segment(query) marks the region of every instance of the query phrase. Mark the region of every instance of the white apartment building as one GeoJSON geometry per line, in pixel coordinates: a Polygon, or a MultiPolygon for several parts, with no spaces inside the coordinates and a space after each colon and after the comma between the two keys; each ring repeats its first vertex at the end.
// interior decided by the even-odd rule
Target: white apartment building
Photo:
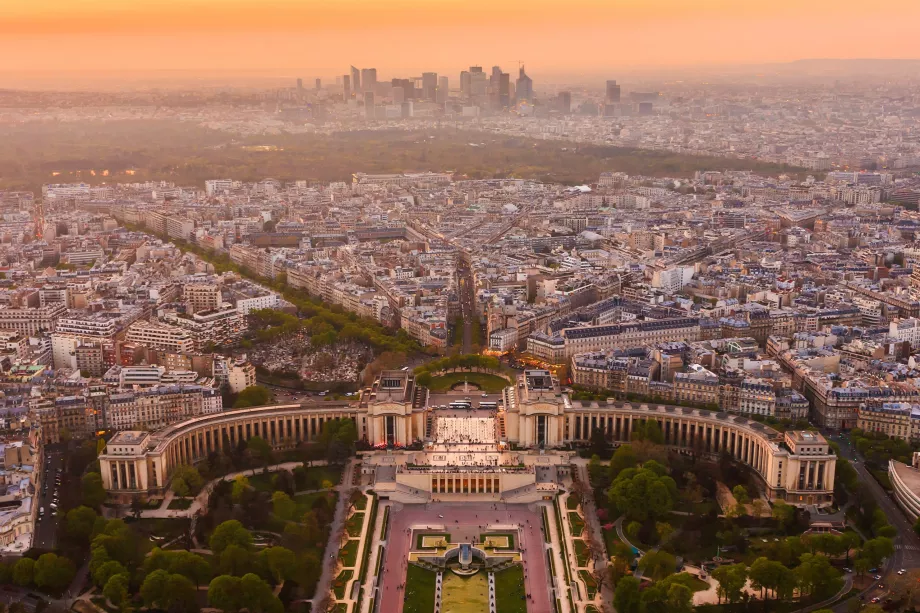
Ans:
{"type": "Polygon", "coordinates": [[[889,336],[900,342],[908,341],[913,349],[920,347],[920,319],[910,318],[893,321],[889,324],[889,336]]]}
{"type": "Polygon", "coordinates": [[[0,307],[0,329],[11,330],[26,336],[32,336],[44,332],[51,332],[56,330],[60,317],[68,310],[64,303],[54,303],[46,306],[34,308],[6,307],[0,307]]]}
{"type": "Polygon", "coordinates": [[[222,301],[221,291],[219,286],[215,283],[201,282],[194,282],[183,284],[183,300],[191,313],[215,310],[221,307],[222,301]]]}
{"type": "Polygon", "coordinates": [[[238,393],[247,388],[256,385],[256,373],[255,368],[251,363],[241,360],[234,360],[228,364],[227,375],[229,387],[233,393],[238,393]]]}
{"type": "Polygon", "coordinates": [[[192,335],[189,331],[176,326],[170,325],[156,321],[139,321],[129,326],[126,336],[127,342],[133,342],[161,351],[183,354],[194,352],[194,341],[192,335]]]}

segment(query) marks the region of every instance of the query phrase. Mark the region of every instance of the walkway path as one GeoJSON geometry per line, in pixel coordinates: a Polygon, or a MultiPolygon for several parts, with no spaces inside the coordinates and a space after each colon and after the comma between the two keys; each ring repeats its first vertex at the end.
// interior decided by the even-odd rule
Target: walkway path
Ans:
{"type": "MultiPolygon", "coordinates": [[[[378,504],[378,511],[375,526],[368,528],[372,530],[372,539],[369,554],[368,568],[363,587],[364,589],[364,601],[360,603],[360,608],[353,613],[373,613],[370,607],[371,601],[375,596],[375,591],[379,582],[379,578],[375,572],[378,564],[378,560],[381,544],[386,545],[386,540],[382,538],[383,536],[382,532],[384,519],[388,514],[386,510],[392,506],[392,502],[384,501],[378,504]]],[[[392,509],[389,513],[393,513],[392,509]]]]}
{"type": "Polygon", "coordinates": [[[542,503],[539,506],[546,508],[550,543],[544,545],[548,549],[553,560],[553,567],[555,570],[554,582],[557,589],[557,601],[561,603],[560,613],[577,613],[571,610],[567,596],[569,586],[566,582],[566,577],[563,565],[564,561],[562,553],[563,550],[561,541],[562,535],[558,535],[557,525],[555,518],[555,509],[552,504],[542,503]]]}
{"type": "Polygon", "coordinates": [[[337,552],[340,544],[338,540],[340,532],[344,529],[346,511],[348,507],[347,492],[353,489],[351,478],[356,462],[353,457],[345,466],[342,482],[333,489],[339,493],[333,520],[330,527],[329,537],[324,551],[331,552],[331,558],[322,560],[322,572],[316,588],[312,602],[322,599],[330,591],[333,579],[338,573],[337,552]]]}
{"type": "MultiPolygon", "coordinates": [[[[253,476],[263,471],[274,472],[281,470],[292,471],[296,468],[302,466],[304,462],[296,461],[270,465],[265,468],[259,467],[230,473],[212,480],[203,486],[200,492],[193,500],[189,508],[184,510],[168,510],[168,504],[174,497],[174,493],[169,489],[160,508],[143,510],[141,514],[141,518],[163,518],[194,517],[199,511],[206,510],[208,498],[215,485],[222,481],[234,480],[238,476],[253,476]]],[[[310,462],[310,466],[326,466],[329,462],[323,460],[310,462]]]]}
{"type": "MultiPolygon", "coordinates": [[[[595,542],[600,544],[606,551],[603,530],[598,517],[594,497],[593,488],[586,488],[587,493],[582,502],[583,515],[586,521],[586,528],[595,542]]],[[[573,458],[572,462],[579,472],[579,479],[585,483],[590,484],[589,475],[587,469],[588,460],[581,458],[573,458]]],[[[596,551],[594,558],[594,569],[606,573],[609,557],[612,552],[606,552],[606,555],[596,551]]],[[[601,594],[601,602],[613,602],[614,591],[610,581],[603,583],[601,594]]]]}

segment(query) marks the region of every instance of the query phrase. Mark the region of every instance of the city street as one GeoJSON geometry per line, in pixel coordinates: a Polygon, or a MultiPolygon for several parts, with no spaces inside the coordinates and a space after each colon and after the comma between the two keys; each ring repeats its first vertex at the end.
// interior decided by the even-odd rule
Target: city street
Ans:
{"type": "MultiPolygon", "coordinates": [[[[897,530],[894,555],[888,560],[885,568],[879,571],[882,579],[864,595],[864,601],[869,602],[873,597],[885,598],[889,592],[887,588],[877,588],[878,583],[887,586],[900,568],[915,568],[920,566],[920,538],[914,531],[911,523],[893,500],[870,474],[856,454],[852,445],[848,444],[848,439],[844,436],[829,436],[830,439],[840,443],[841,455],[850,460],[861,481],[865,483],[879,506],[883,510],[892,526],[897,530]]],[[[845,600],[833,608],[838,613],[848,613],[850,609],[845,600]]]]}
{"type": "Polygon", "coordinates": [[[36,516],[35,540],[32,545],[37,549],[45,551],[55,550],[57,543],[57,526],[61,515],[53,516],[51,506],[56,488],[54,481],[59,467],[63,472],[64,464],[64,452],[60,449],[48,449],[46,462],[42,467],[42,475],[40,481],[42,488],[39,492],[37,504],[39,509],[44,508],[44,516],[36,516]]]}

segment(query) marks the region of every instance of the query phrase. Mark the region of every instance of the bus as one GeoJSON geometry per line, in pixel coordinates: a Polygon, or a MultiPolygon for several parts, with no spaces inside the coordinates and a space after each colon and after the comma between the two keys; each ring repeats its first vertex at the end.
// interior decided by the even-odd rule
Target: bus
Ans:
{"type": "Polygon", "coordinates": [[[465,401],[453,401],[449,403],[448,407],[451,409],[471,409],[472,405],[470,401],[463,400],[465,401]]]}
{"type": "Polygon", "coordinates": [[[486,401],[479,403],[479,409],[497,410],[498,406],[497,402],[486,401]]]}

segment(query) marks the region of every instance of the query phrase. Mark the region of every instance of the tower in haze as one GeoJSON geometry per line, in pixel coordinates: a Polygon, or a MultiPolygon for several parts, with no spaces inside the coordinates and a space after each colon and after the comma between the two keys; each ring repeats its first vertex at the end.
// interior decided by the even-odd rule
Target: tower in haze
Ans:
{"type": "Polygon", "coordinates": [[[322,89],[322,82],[320,78],[316,78],[315,83],[315,88],[317,91],[321,89],[322,89]]]}
{"type": "Polygon", "coordinates": [[[499,74],[498,79],[498,91],[499,109],[507,109],[511,107],[510,84],[510,74],[504,72],[499,74]]]}
{"type": "Polygon", "coordinates": [[[303,82],[302,78],[298,78],[296,81],[298,91],[303,89],[303,82]]]}
{"type": "MultiPolygon", "coordinates": [[[[368,89],[365,89],[364,95],[365,115],[366,119],[371,120],[375,119],[375,97],[374,92],[368,89]]],[[[365,81],[365,88],[367,88],[367,84],[365,81]]]]}
{"type": "Polygon", "coordinates": [[[351,85],[353,90],[356,94],[361,91],[361,86],[360,71],[353,66],[350,67],[351,81],[351,85]]]}
{"type": "Polygon", "coordinates": [[[435,102],[438,82],[438,77],[437,73],[431,72],[426,72],[422,74],[422,100],[435,102]]]}
{"type": "Polygon", "coordinates": [[[564,114],[569,114],[571,111],[571,93],[568,91],[559,92],[557,100],[557,105],[560,112],[564,114]]]}
{"type": "Polygon", "coordinates": [[[471,91],[471,73],[468,71],[461,71],[460,76],[460,88],[461,98],[466,99],[470,97],[471,91]]]}
{"type": "Polygon", "coordinates": [[[449,81],[447,76],[440,76],[438,80],[438,84],[436,100],[439,104],[444,104],[447,102],[449,95],[449,81]]]}
{"type": "Polygon", "coordinates": [[[533,103],[533,83],[530,77],[526,74],[524,66],[522,64],[519,70],[519,76],[516,82],[516,99],[518,103],[522,102],[533,103]]]}
{"type": "Polygon", "coordinates": [[[343,75],[342,79],[343,87],[343,95],[346,102],[351,98],[351,83],[349,75],[343,75]]]}
{"type": "Polygon", "coordinates": [[[377,73],[376,68],[366,68],[361,70],[361,82],[362,90],[366,92],[375,92],[377,84],[377,73]]]}
{"type": "Polygon", "coordinates": [[[606,104],[617,104],[620,102],[621,94],[621,89],[616,80],[608,80],[606,83],[606,104]]]}

